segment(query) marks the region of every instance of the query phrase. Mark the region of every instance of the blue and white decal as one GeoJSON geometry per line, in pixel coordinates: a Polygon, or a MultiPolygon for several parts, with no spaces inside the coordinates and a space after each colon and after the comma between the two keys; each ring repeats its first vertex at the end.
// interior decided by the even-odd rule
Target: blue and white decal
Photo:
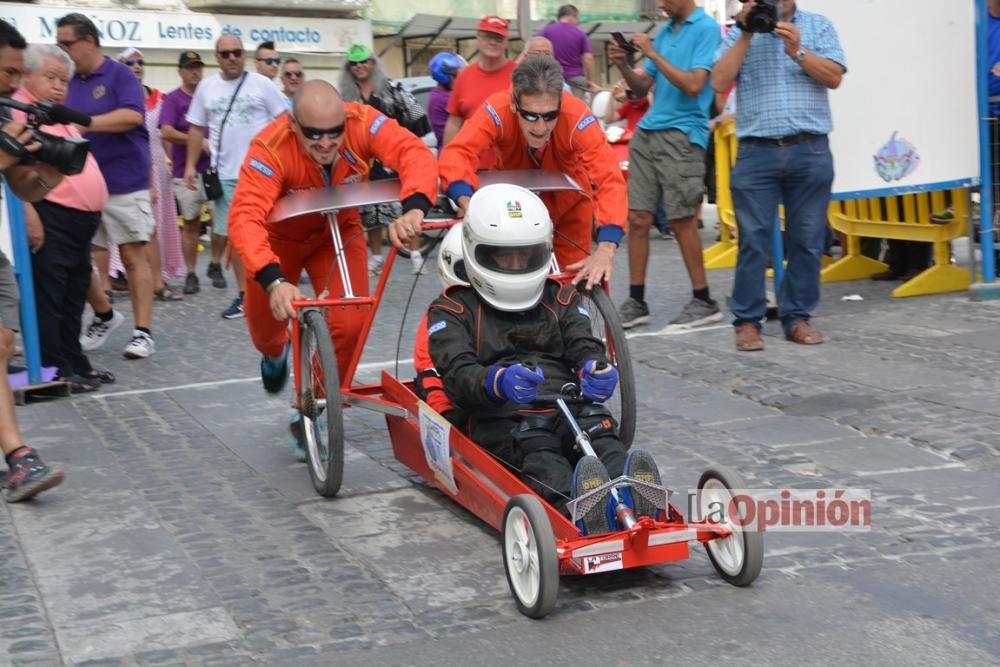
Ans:
{"type": "Polygon", "coordinates": [[[486,110],[492,118],[495,125],[498,129],[501,125],[501,120],[498,113],[488,101],[483,104],[486,110]]]}
{"type": "Polygon", "coordinates": [[[384,115],[379,115],[373,122],[370,127],[369,132],[371,136],[375,136],[388,117],[384,115]]]}
{"type": "Polygon", "coordinates": [[[592,124],[596,122],[595,116],[589,114],[581,120],[576,127],[577,131],[582,131],[592,124]]]}
{"type": "Polygon", "coordinates": [[[256,170],[268,178],[272,178],[274,175],[274,170],[270,167],[259,160],[253,157],[248,164],[251,168],[256,170]]]}
{"type": "Polygon", "coordinates": [[[589,313],[586,308],[578,304],[577,308],[579,313],[588,318],[589,320],[590,316],[589,313]]]}
{"type": "Polygon", "coordinates": [[[352,166],[356,166],[358,164],[358,160],[349,149],[345,148],[342,150],[342,154],[345,158],[352,166]]]}
{"type": "Polygon", "coordinates": [[[447,321],[439,321],[431,325],[428,329],[428,335],[432,335],[440,331],[444,330],[447,326],[447,321]]]}

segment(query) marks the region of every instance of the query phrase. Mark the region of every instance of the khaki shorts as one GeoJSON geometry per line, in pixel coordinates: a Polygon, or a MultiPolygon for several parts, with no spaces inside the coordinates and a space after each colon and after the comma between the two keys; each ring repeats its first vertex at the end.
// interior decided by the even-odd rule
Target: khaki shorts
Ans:
{"type": "Polygon", "coordinates": [[[190,190],[186,186],[183,178],[173,178],[172,183],[174,195],[177,201],[178,212],[184,220],[192,220],[200,218],[203,205],[208,204],[212,208],[211,202],[207,197],[204,188],[202,174],[197,174],[195,182],[197,190],[190,190]]]}
{"type": "Polygon", "coordinates": [[[629,208],[654,213],[662,203],[668,220],[678,220],[692,217],[702,202],[705,191],[704,176],[706,167],[704,149],[690,142],[686,133],[679,130],[667,130],[653,131],[637,128],[629,144],[629,163],[628,188],[629,208]]]}
{"type": "Polygon", "coordinates": [[[152,213],[151,199],[149,189],[125,194],[112,194],[102,212],[101,224],[92,241],[92,245],[107,249],[109,242],[119,246],[124,244],[149,241],[155,229],[155,220],[152,213]]]}
{"type": "Polygon", "coordinates": [[[0,328],[6,328],[15,331],[20,331],[19,300],[19,290],[12,266],[7,256],[0,252],[0,328]]]}

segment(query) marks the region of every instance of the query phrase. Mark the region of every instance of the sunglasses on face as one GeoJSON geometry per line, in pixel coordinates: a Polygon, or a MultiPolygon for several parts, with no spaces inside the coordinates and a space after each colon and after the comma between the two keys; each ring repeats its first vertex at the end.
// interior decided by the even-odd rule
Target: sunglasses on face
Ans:
{"type": "Polygon", "coordinates": [[[296,71],[290,70],[283,72],[283,76],[287,78],[300,78],[304,75],[302,71],[296,71]]]}
{"type": "Polygon", "coordinates": [[[270,57],[264,58],[256,58],[256,61],[264,63],[268,65],[278,65],[282,62],[280,58],[270,57]]]}
{"type": "Polygon", "coordinates": [[[354,66],[367,65],[372,63],[373,61],[370,59],[366,60],[357,62],[351,62],[350,61],[349,66],[353,67],[354,66]]]}
{"type": "Polygon", "coordinates": [[[142,66],[144,65],[144,59],[134,59],[130,60],[127,60],[123,63],[130,67],[137,65],[142,66]]]}
{"type": "Polygon", "coordinates": [[[84,40],[80,39],[76,39],[74,40],[57,42],[57,45],[64,50],[67,50],[77,43],[84,40]]]}
{"type": "Polygon", "coordinates": [[[546,112],[533,112],[522,109],[519,104],[515,103],[515,108],[517,112],[522,118],[528,122],[533,123],[540,119],[546,122],[551,122],[557,119],[561,111],[561,108],[546,112]]]}
{"type": "Polygon", "coordinates": [[[223,59],[235,58],[239,58],[243,56],[244,50],[242,49],[232,49],[228,50],[221,50],[217,52],[219,56],[223,59]]]}
{"type": "Polygon", "coordinates": [[[312,141],[319,141],[325,136],[332,140],[339,138],[343,134],[345,127],[345,123],[329,128],[319,128],[307,127],[303,125],[296,119],[295,119],[303,135],[308,139],[312,141]]]}

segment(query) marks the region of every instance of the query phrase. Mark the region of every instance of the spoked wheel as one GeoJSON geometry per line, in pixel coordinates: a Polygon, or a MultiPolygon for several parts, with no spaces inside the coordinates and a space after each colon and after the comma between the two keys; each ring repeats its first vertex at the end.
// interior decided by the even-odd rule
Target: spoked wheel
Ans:
{"type": "Polygon", "coordinates": [[[732,516],[730,512],[737,509],[732,503],[733,489],[746,489],[746,483],[741,475],[728,467],[716,466],[707,470],[702,474],[698,484],[698,505],[701,518],[723,515],[724,525],[732,531],[728,537],[715,539],[705,543],[706,550],[715,569],[724,580],[736,586],[748,586],[759,576],[762,566],[764,546],[762,532],[743,528],[739,517],[732,516]]]}
{"type": "Polygon", "coordinates": [[[618,314],[606,292],[598,286],[591,290],[579,287],[581,304],[589,313],[592,323],[594,336],[605,341],[610,361],[617,367],[619,378],[618,390],[606,404],[619,424],[619,437],[627,448],[631,446],[635,434],[636,418],[636,395],[634,374],[627,341],[618,314]]]}
{"type": "Polygon", "coordinates": [[[304,315],[300,328],[299,387],[298,405],[301,416],[310,474],[315,490],[324,497],[334,497],[341,487],[344,461],[343,434],[343,419],[336,354],[323,312],[309,309],[304,315]]]}
{"type": "Polygon", "coordinates": [[[509,586],[521,613],[531,618],[540,619],[549,614],[554,607],[558,596],[559,582],[558,560],[555,541],[548,516],[542,504],[536,497],[526,494],[521,494],[511,498],[506,505],[502,527],[502,545],[505,570],[509,586]]]}

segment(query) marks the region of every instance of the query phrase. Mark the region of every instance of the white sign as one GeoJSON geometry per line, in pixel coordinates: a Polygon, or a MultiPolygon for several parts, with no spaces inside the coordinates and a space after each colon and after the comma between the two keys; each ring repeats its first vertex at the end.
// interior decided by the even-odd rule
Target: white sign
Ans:
{"type": "Polygon", "coordinates": [[[450,436],[452,425],[423,401],[419,401],[418,408],[421,440],[428,465],[439,482],[453,494],[457,494],[457,485],[454,478],[450,450],[450,436]]]}
{"type": "Polygon", "coordinates": [[[928,11],[928,3],[915,3],[911,0],[805,0],[797,3],[798,8],[827,16],[837,29],[849,68],[839,89],[829,92],[834,122],[831,146],[835,162],[836,178],[833,190],[839,197],[876,196],[965,185],[979,181],[979,163],[974,0],[959,0],[947,3],[947,11],[928,11]]]}
{"type": "Polygon", "coordinates": [[[352,43],[372,44],[371,24],[364,20],[266,16],[216,15],[191,12],[168,12],[101,10],[87,10],[76,7],[59,7],[0,3],[0,18],[16,26],[29,43],[56,43],[56,21],[67,13],[80,12],[92,19],[100,32],[102,46],[111,47],[136,46],[140,48],[213,51],[216,40],[224,34],[240,36],[245,45],[251,48],[263,41],[273,41],[278,51],[344,54],[352,43]]]}

